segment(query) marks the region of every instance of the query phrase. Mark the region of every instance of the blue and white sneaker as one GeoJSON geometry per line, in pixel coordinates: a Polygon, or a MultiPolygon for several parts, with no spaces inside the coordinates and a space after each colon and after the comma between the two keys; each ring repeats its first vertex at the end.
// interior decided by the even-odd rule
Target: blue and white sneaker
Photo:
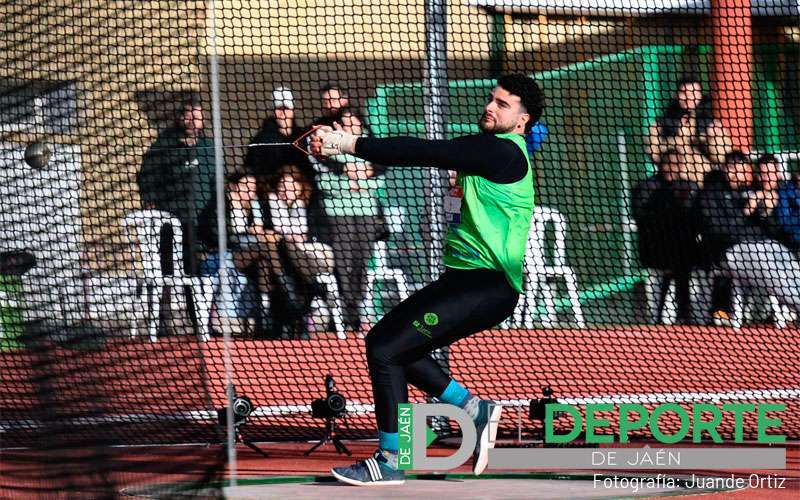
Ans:
{"type": "Polygon", "coordinates": [[[479,403],[479,409],[478,414],[474,421],[477,434],[477,440],[475,450],[473,454],[473,472],[476,476],[481,474],[486,468],[488,464],[488,450],[494,447],[499,422],[502,411],[502,406],[496,405],[493,401],[481,400],[479,403]]]}
{"type": "Polygon", "coordinates": [[[331,473],[337,480],[351,485],[360,486],[368,486],[370,487],[379,486],[403,485],[405,481],[405,472],[397,470],[388,465],[388,460],[380,450],[376,450],[372,457],[349,466],[332,468],[331,473]]]}

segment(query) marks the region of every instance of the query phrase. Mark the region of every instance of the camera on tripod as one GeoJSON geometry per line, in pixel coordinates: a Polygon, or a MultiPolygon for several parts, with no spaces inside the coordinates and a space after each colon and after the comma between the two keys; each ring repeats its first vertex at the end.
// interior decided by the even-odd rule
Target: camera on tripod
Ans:
{"type": "Polygon", "coordinates": [[[313,400],[311,404],[312,416],[316,418],[332,419],[342,416],[346,411],[346,398],[341,394],[336,391],[334,379],[332,375],[328,374],[325,378],[326,397],[313,400]]]}
{"type": "Polygon", "coordinates": [[[336,431],[336,418],[344,416],[344,424],[347,425],[346,412],[346,398],[341,394],[336,391],[333,375],[329,374],[325,378],[325,388],[326,392],[324,398],[318,398],[312,401],[311,406],[312,417],[325,419],[325,427],[323,437],[312,448],[305,452],[305,456],[308,456],[327,442],[332,442],[338,453],[343,453],[349,456],[352,454],[342,442],[336,431]]]}
{"type": "MultiPolygon", "coordinates": [[[[234,422],[234,426],[237,426],[243,423],[252,412],[254,408],[252,401],[246,396],[235,396],[231,404],[231,407],[233,411],[234,422]]],[[[219,424],[223,426],[227,425],[227,408],[222,408],[217,410],[219,424]]]]}
{"type": "MultiPolygon", "coordinates": [[[[255,408],[252,401],[249,397],[242,395],[236,395],[234,391],[230,406],[233,414],[233,422],[235,442],[243,444],[264,457],[268,457],[268,454],[260,448],[250,439],[244,437],[242,433],[244,425],[247,421],[247,418],[251,415],[255,408]]],[[[228,421],[227,416],[227,407],[217,409],[217,413],[219,424],[224,427],[227,426],[228,421]]]]}

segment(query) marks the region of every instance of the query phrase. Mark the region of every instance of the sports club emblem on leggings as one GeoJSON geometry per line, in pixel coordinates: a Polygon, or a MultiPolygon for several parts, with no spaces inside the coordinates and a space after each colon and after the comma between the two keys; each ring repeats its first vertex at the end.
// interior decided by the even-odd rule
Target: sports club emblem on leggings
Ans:
{"type": "MultiPolygon", "coordinates": [[[[437,314],[429,312],[424,314],[423,318],[424,324],[430,327],[436,326],[439,322],[439,318],[437,314]]],[[[412,325],[418,332],[427,337],[431,339],[431,331],[418,320],[413,320],[412,325]]]]}
{"type": "Polygon", "coordinates": [[[439,318],[437,314],[435,313],[425,313],[423,318],[426,325],[431,326],[436,326],[439,322],[439,318]]]}

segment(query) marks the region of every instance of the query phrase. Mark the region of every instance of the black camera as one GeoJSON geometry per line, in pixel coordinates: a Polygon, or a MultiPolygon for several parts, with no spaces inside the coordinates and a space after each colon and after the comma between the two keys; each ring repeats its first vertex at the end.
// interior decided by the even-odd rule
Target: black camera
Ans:
{"type": "MultiPolygon", "coordinates": [[[[558,403],[557,399],[553,397],[553,389],[549,386],[544,386],[542,390],[543,397],[539,399],[534,398],[530,401],[529,414],[529,418],[532,420],[544,421],[546,414],[546,405],[558,403]]],[[[563,416],[563,412],[555,412],[553,415],[554,419],[563,416]]]]}
{"type": "MultiPolygon", "coordinates": [[[[234,425],[238,425],[244,422],[247,417],[251,414],[254,409],[252,401],[246,396],[235,396],[232,402],[231,407],[233,411],[234,421],[234,425]]],[[[218,418],[220,425],[227,425],[227,407],[217,410],[218,418]]]]}
{"type": "Polygon", "coordinates": [[[328,374],[325,379],[326,397],[316,399],[311,403],[312,415],[315,418],[333,419],[343,415],[346,411],[346,400],[344,396],[336,391],[334,379],[332,375],[328,374]]]}

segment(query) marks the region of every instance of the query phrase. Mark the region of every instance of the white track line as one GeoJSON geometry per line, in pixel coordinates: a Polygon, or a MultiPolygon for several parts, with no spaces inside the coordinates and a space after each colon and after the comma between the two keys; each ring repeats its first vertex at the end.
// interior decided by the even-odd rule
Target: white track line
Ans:
{"type": "MultiPolygon", "coordinates": [[[[800,389],[769,389],[765,390],[743,390],[717,393],[705,392],[656,393],[574,398],[558,398],[558,402],[577,406],[605,403],[619,404],[626,403],[674,403],[771,400],[800,399],[800,389]]],[[[73,425],[88,425],[106,423],[145,423],[159,421],[184,421],[207,422],[217,420],[217,411],[195,410],[175,413],[140,413],[94,417],[81,417],[70,420],[73,425]]],[[[251,416],[262,417],[311,413],[311,405],[279,405],[277,406],[260,406],[255,408],[251,416]]],[[[0,420],[0,432],[7,432],[14,429],[29,429],[41,426],[40,421],[32,419],[0,420]]],[[[374,405],[351,401],[347,406],[348,413],[374,413],[374,405]]],[[[505,406],[528,407],[530,399],[518,399],[516,400],[499,400],[495,402],[505,406]]]]}

